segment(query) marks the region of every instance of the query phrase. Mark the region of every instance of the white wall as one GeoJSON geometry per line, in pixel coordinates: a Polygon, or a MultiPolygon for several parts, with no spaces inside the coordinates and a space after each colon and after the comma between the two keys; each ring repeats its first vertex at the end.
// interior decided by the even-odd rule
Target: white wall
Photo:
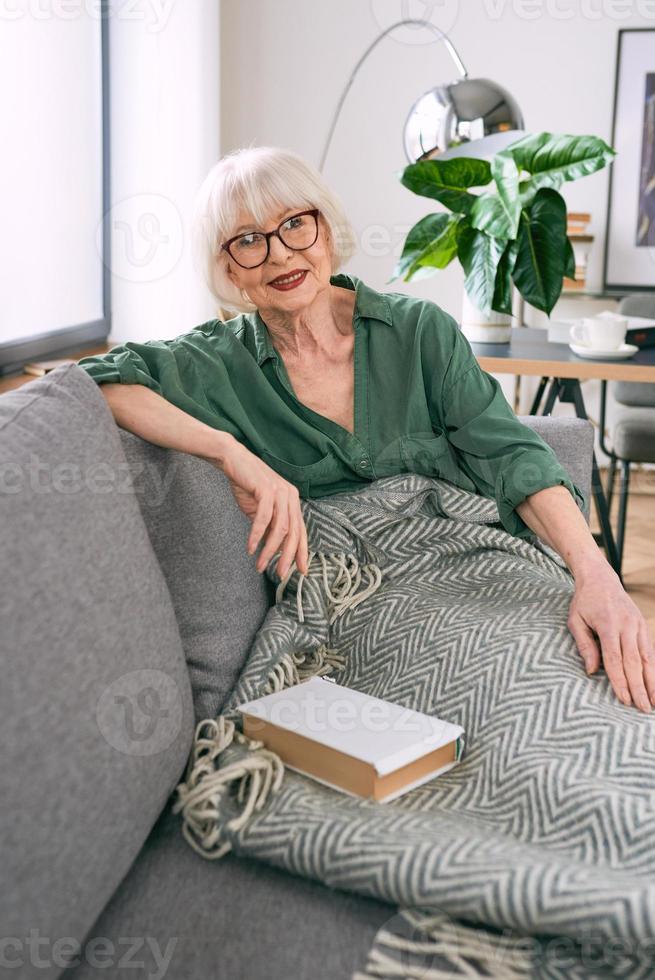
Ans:
{"type": "MultiPolygon", "coordinates": [[[[620,27],[655,26],[655,3],[650,0],[469,0],[443,0],[439,3],[399,0],[222,0],[222,111],[221,133],[223,153],[252,141],[292,147],[317,165],[335,104],[358,58],[381,30],[404,17],[426,18],[448,32],[471,76],[490,77],[506,87],[520,103],[528,130],[597,135],[610,142],[617,33],[620,27]]],[[[456,73],[445,49],[427,29],[417,33],[404,28],[382,41],[364,64],[344,106],[323,173],[344,200],[360,239],[360,250],[347,267],[376,288],[402,291],[434,300],[459,319],[463,277],[457,262],[431,278],[411,283],[387,283],[404,236],[413,223],[432,209],[428,200],[404,190],[394,173],[407,165],[401,140],[405,117],[416,97],[456,73]]],[[[590,212],[596,241],[590,258],[589,285],[601,284],[608,173],[607,169],[562,188],[569,210],[590,212]]],[[[583,390],[589,413],[597,418],[597,384],[586,382],[583,390]]],[[[522,380],[520,411],[527,412],[537,379],[522,380]]],[[[581,300],[554,310],[551,318],[576,316],[584,307],[581,300]]],[[[511,401],[512,379],[498,375],[511,401]]],[[[554,414],[573,414],[572,406],[557,406],[554,414]]],[[[595,308],[616,308],[606,301],[595,308]]]]}
{"type": "Polygon", "coordinates": [[[113,323],[109,343],[173,337],[216,315],[215,304],[191,261],[189,226],[194,196],[209,169],[220,157],[220,0],[127,4],[122,0],[114,0],[110,30],[111,56],[112,278],[113,323]]]}

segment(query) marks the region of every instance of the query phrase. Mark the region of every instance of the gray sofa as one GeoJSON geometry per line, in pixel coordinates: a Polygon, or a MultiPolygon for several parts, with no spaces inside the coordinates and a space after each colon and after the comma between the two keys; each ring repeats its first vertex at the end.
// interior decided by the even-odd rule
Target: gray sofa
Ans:
{"type": "MultiPolygon", "coordinates": [[[[185,842],[171,807],[198,720],[218,714],[273,596],[245,548],[249,523],[236,506],[225,476],[205,460],[152,445],[117,426],[97,384],[72,360],[49,374],[0,397],[0,506],[2,514],[2,676],[0,726],[2,746],[1,921],[0,971],[8,976],[85,980],[90,977],[256,980],[339,980],[362,968],[376,931],[395,914],[390,905],[339,891],[230,854],[215,863],[199,858],[185,842]]],[[[593,428],[585,420],[521,417],[550,443],[580,489],[589,494],[593,428]]]]}

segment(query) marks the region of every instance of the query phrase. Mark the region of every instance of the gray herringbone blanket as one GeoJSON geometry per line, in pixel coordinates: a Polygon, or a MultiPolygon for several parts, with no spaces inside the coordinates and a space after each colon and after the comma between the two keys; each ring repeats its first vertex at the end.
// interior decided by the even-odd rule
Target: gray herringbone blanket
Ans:
{"type": "Polygon", "coordinates": [[[655,724],[651,716],[620,704],[603,669],[588,677],[566,623],[574,581],[559,557],[547,546],[518,539],[502,529],[495,502],[435,478],[404,474],[379,480],[359,491],[302,503],[312,557],[307,577],[294,567],[280,583],[271,560],[267,572],[278,585],[276,600],[260,629],[241,676],[221,716],[198,725],[192,755],[175,803],[187,841],[206,858],[218,857],[231,849],[336,887],[376,897],[394,906],[370,953],[364,977],[551,977],[556,978],[655,977],[655,724]],[[339,683],[457,723],[465,729],[465,754],[455,768],[385,805],[348,796],[284,767],[277,756],[242,735],[237,704],[326,671],[339,683]]]}

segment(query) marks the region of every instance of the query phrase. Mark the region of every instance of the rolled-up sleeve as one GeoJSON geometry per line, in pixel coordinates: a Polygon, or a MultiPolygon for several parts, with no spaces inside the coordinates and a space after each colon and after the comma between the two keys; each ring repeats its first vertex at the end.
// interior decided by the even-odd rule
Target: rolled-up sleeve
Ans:
{"type": "Polygon", "coordinates": [[[219,321],[211,321],[190,332],[169,340],[150,340],[142,343],[128,342],[113,348],[105,354],[83,357],[78,363],[98,384],[115,383],[148,387],[163,398],[183,411],[208,425],[240,437],[244,426],[248,426],[248,420],[240,410],[240,402],[231,384],[228,369],[222,358],[220,346],[223,334],[216,339],[213,335],[213,325],[219,321]]]}
{"type": "Polygon", "coordinates": [[[508,532],[519,538],[534,539],[535,534],[516,512],[516,508],[527,496],[545,488],[561,485],[568,489],[580,510],[584,513],[586,508],[585,496],[574,483],[550,446],[531,428],[519,420],[508,403],[498,380],[480,367],[467,340],[455,323],[454,350],[441,387],[441,411],[448,440],[456,451],[459,464],[481,494],[496,500],[501,523],[508,532]]]}
{"type": "Polygon", "coordinates": [[[175,349],[172,341],[148,341],[143,343],[129,342],[115,347],[105,354],[82,357],[77,363],[99,384],[106,383],[143,384],[161,395],[180,385],[180,351],[175,349]]]}

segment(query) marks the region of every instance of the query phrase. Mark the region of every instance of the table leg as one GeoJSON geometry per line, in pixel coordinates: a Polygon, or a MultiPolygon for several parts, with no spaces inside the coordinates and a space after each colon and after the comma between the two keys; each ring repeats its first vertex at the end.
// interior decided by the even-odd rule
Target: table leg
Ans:
{"type": "Polygon", "coordinates": [[[548,380],[548,376],[542,376],[530,410],[529,414],[534,415],[538,414],[539,405],[548,380]]]}
{"type": "MultiPolygon", "coordinates": [[[[621,579],[619,554],[610,523],[607,501],[600,477],[594,449],[592,457],[592,492],[601,529],[600,540],[606,552],[609,563],[621,579]]],[[[579,379],[557,378],[552,378],[550,386],[542,414],[547,415],[551,413],[556,400],[573,403],[577,417],[587,419],[587,415],[579,379]]],[[[542,377],[537,395],[534,401],[530,414],[536,414],[547,379],[542,377]]]]}
{"type": "Polygon", "coordinates": [[[553,377],[547,396],[542,414],[547,415],[551,413],[557,398],[564,401],[564,392],[559,379],[553,377]]]}

